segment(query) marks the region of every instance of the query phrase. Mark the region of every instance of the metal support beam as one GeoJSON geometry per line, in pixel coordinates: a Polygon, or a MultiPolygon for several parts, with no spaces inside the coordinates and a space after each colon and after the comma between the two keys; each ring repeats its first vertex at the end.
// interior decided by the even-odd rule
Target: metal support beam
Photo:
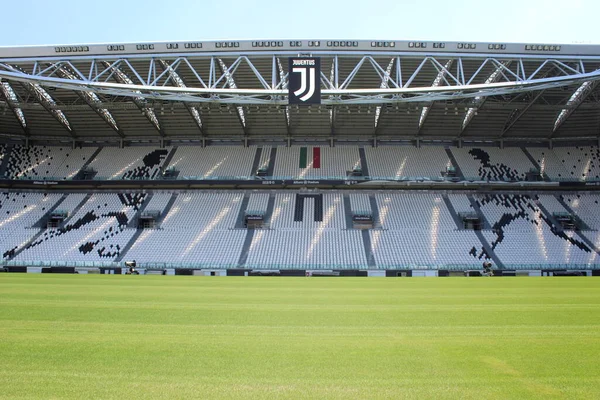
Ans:
{"type": "MultiPolygon", "coordinates": [[[[93,92],[77,91],[78,96],[89,105],[89,107],[101,117],[109,126],[113,130],[121,137],[125,136],[111,113],[107,109],[98,107],[101,102],[98,96],[93,92]]],[[[62,78],[74,80],[78,79],[76,75],[72,72],[68,66],[63,65],[58,67],[55,72],[59,76],[62,78]]]]}
{"type": "MultiPolygon", "coordinates": [[[[171,81],[178,87],[183,88],[187,87],[185,82],[176,71],[174,67],[167,62],[161,59],[155,60],[161,67],[163,71],[168,73],[171,81]]],[[[184,103],[190,115],[193,119],[200,132],[201,136],[205,136],[204,128],[200,112],[199,107],[192,105],[188,103],[184,103]]]]}
{"type": "MultiPolygon", "coordinates": [[[[469,124],[477,113],[478,109],[482,107],[485,102],[489,97],[475,97],[472,102],[472,106],[468,108],[459,132],[459,137],[463,134],[469,124]]],[[[511,61],[507,61],[497,65],[495,70],[489,76],[484,83],[489,84],[497,82],[501,77],[506,77],[502,72],[510,67],[511,61]]]]}
{"type": "MultiPolygon", "coordinates": [[[[447,83],[445,76],[448,72],[452,65],[453,60],[448,60],[442,68],[438,68],[438,73],[431,86],[434,87],[439,87],[445,80],[447,83]]],[[[423,126],[431,109],[434,103],[432,100],[428,105],[423,107],[421,113],[418,124],[417,131],[417,135],[420,135],[423,126]]],[[[460,70],[462,64],[459,64],[460,70]]]]}
{"type": "MultiPolygon", "coordinates": [[[[166,135],[159,120],[153,110],[146,106],[146,102],[140,90],[135,90],[134,93],[133,101],[146,117],[152,125],[159,133],[162,138],[166,135]]],[[[133,82],[120,68],[116,63],[110,64],[107,62],[101,62],[106,70],[112,70],[111,74],[119,84],[124,85],[136,86],[133,82]]]]}
{"type": "MultiPolygon", "coordinates": [[[[224,61],[220,57],[217,61],[220,68],[223,74],[219,80],[225,78],[226,86],[232,89],[237,89],[237,86],[233,77],[232,71],[237,64],[235,63],[228,68],[224,61]]],[[[245,135],[248,135],[247,122],[242,106],[238,105],[236,107],[239,122],[245,135]]],[[[218,80],[215,84],[218,84],[218,80]]]]}
{"type": "Polygon", "coordinates": [[[22,85],[53,117],[69,134],[71,137],[76,138],[77,136],[66,116],[60,109],[54,108],[52,106],[56,105],[56,101],[52,98],[48,92],[39,85],[34,83],[22,83],[22,85]]]}
{"type": "MultiPolygon", "coordinates": [[[[108,66],[100,75],[105,74],[116,78],[118,83],[113,83],[109,81],[85,80],[72,81],[52,76],[31,75],[26,73],[7,70],[5,64],[0,63],[0,76],[8,80],[72,90],[92,91],[117,96],[125,96],[143,100],[152,99],[163,101],[175,101],[195,103],[204,102],[215,102],[239,105],[244,104],[287,104],[287,90],[258,88],[239,89],[228,84],[232,82],[233,68],[224,68],[224,75],[232,79],[221,77],[216,82],[225,82],[223,87],[194,87],[158,86],[134,84],[116,65],[103,61],[108,66]]],[[[521,80],[506,81],[488,84],[480,84],[468,83],[464,85],[454,85],[454,78],[448,81],[448,85],[421,87],[411,86],[414,78],[422,72],[420,68],[411,77],[403,87],[375,88],[361,88],[351,89],[347,88],[348,78],[340,85],[340,89],[322,89],[322,104],[375,104],[409,102],[450,101],[480,97],[505,95],[572,85],[600,79],[600,71],[542,78],[538,72],[536,77],[525,81],[521,80]]],[[[514,76],[507,74],[509,78],[514,76]]]]}
{"type": "MultiPolygon", "coordinates": [[[[275,87],[278,87],[282,89],[287,89],[288,82],[287,79],[287,75],[284,70],[281,61],[278,57],[274,57],[274,63],[276,63],[278,73],[275,84],[276,83],[275,87]]],[[[291,118],[290,107],[286,104],[283,109],[284,113],[286,128],[287,135],[290,136],[291,134],[291,118]]]]}
{"type": "Polygon", "coordinates": [[[19,123],[19,124],[23,131],[26,136],[30,136],[30,131],[28,127],[24,112],[18,105],[18,99],[12,87],[9,82],[0,80],[0,93],[5,99],[6,103],[19,123]]]}
{"type": "Polygon", "coordinates": [[[560,128],[568,119],[579,107],[585,100],[595,89],[600,81],[586,81],[578,87],[575,91],[570,97],[566,104],[564,109],[560,112],[555,121],[553,129],[549,136],[550,140],[554,135],[560,128]]]}

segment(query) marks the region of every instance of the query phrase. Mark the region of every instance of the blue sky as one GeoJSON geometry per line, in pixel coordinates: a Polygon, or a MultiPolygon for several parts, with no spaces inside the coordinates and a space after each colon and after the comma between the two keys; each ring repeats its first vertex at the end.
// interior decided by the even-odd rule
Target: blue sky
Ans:
{"type": "Polygon", "coordinates": [[[0,8],[2,16],[1,46],[53,44],[135,42],[216,39],[376,39],[462,41],[479,41],[553,43],[600,43],[600,32],[597,21],[600,10],[600,0],[570,0],[566,2],[553,0],[513,0],[491,1],[462,0],[447,1],[433,0],[393,1],[354,0],[340,1],[306,0],[285,1],[249,0],[206,1],[202,0],[119,0],[85,1],[5,0],[0,8]]]}

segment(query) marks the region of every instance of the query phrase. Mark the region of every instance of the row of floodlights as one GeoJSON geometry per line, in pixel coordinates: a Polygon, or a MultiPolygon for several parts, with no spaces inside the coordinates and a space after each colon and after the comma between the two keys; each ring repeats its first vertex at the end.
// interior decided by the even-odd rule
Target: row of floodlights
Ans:
{"type": "MultiPolygon", "coordinates": [[[[525,45],[525,51],[561,51],[561,45],[537,45],[525,45]]],[[[70,52],[89,52],[89,46],[61,46],[55,48],[55,52],[59,53],[70,52]]],[[[253,47],[284,47],[284,41],[255,41],[251,43],[253,47]]],[[[326,41],[327,47],[358,47],[359,43],[356,41],[326,41]]],[[[370,47],[388,48],[392,48],[396,47],[396,43],[392,41],[372,41],[370,47]]],[[[215,48],[237,48],[240,46],[239,42],[215,42],[215,48]]],[[[456,49],[475,50],[477,46],[475,43],[458,43],[456,49]]],[[[201,42],[189,42],[184,44],[184,49],[201,49],[203,46],[201,42]]],[[[427,42],[408,42],[408,48],[427,48],[427,42]]],[[[139,44],[135,46],[137,50],[155,50],[155,44],[139,44]]],[[[118,45],[107,45],[107,51],[125,51],[125,45],[120,44],[118,45]]],[[[506,50],[506,44],[488,44],[488,50],[506,50]]],[[[289,41],[290,47],[303,47],[303,41],[289,41]]],[[[167,43],[166,48],[170,50],[179,49],[179,43],[167,43]]],[[[308,47],[321,47],[321,41],[308,41],[308,47]]],[[[441,49],[445,48],[445,43],[439,42],[432,43],[434,49],[441,49]]]]}
{"type": "MultiPolygon", "coordinates": [[[[201,42],[186,42],[188,43],[184,43],[184,48],[187,49],[201,49],[203,46],[201,42]]],[[[166,48],[170,50],[178,49],[180,44],[176,43],[166,43],[166,48]]]]}
{"type": "MultiPolygon", "coordinates": [[[[265,47],[269,48],[278,47],[284,47],[284,41],[252,41],[252,47],[265,47]]],[[[358,41],[327,41],[326,44],[329,47],[358,47],[358,41]]],[[[290,47],[302,47],[302,41],[290,41],[289,43],[290,47]]],[[[317,47],[321,45],[320,41],[310,41],[309,44],[310,47],[317,47]]]]}
{"type": "Polygon", "coordinates": [[[62,46],[58,47],[55,47],[55,52],[59,53],[66,52],[88,52],[89,50],[89,46],[62,46]]]}
{"type": "Polygon", "coordinates": [[[526,45],[525,48],[526,51],[559,51],[561,50],[561,46],[559,45],[526,45]]]}

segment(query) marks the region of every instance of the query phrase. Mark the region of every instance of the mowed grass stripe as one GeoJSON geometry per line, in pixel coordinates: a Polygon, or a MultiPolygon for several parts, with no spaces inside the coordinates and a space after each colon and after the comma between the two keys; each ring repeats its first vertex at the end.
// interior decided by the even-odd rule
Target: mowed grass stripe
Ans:
{"type": "Polygon", "coordinates": [[[0,274],[0,398],[432,398],[441,399],[470,398],[600,398],[600,379],[596,373],[600,351],[600,280],[593,278],[447,278],[431,279],[194,277],[0,274]]]}

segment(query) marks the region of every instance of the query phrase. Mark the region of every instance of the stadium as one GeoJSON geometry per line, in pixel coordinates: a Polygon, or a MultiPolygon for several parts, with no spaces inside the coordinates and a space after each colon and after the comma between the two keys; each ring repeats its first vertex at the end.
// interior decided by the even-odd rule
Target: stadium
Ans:
{"type": "Polygon", "coordinates": [[[533,274],[573,271],[590,276],[598,267],[599,240],[595,187],[600,181],[598,91],[600,51],[596,46],[531,44],[303,40],[274,41],[188,42],[9,48],[0,50],[2,159],[3,219],[1,223],[3,261],[9,269],[54,267],[99,268],[108,273],[134,259],[142,271],[238,275],[261,271],[304,275],[306,271],[379,275],[434,274],[481,269],[482,261],[491,260],[499,274],[523,271],[533,274]],[[309,101],[289,94],[296,74],[290,60],[318,60],[319,67],[312,79],[313,93],[309,101]]]}
{"type": "Polygon", "coordinates": [[[598,377],[589,376],[599,352],[597,280],[590,278],[507,278],[517,276],[600,276],[600,86],[600,46],[583,44],[342,40],[285,40],[277,39],[0,47],[0,268],[0,318],[6,323],[0,331],[6,397],[99,398],[593,398],[600,395],[598,377]],[[199,275],[207,278],[125,277],[132,264],[141,275],[199,275]],[[492,279],[443,278],[490,275],[492,279]],[[323,278],[317,277],[383,277],[387,279],[323,278]],[[250,276],[284,276],[305,278],[254,278],[250,276]],[[482,370],[493,382],[477,379],[482,370]]]}

